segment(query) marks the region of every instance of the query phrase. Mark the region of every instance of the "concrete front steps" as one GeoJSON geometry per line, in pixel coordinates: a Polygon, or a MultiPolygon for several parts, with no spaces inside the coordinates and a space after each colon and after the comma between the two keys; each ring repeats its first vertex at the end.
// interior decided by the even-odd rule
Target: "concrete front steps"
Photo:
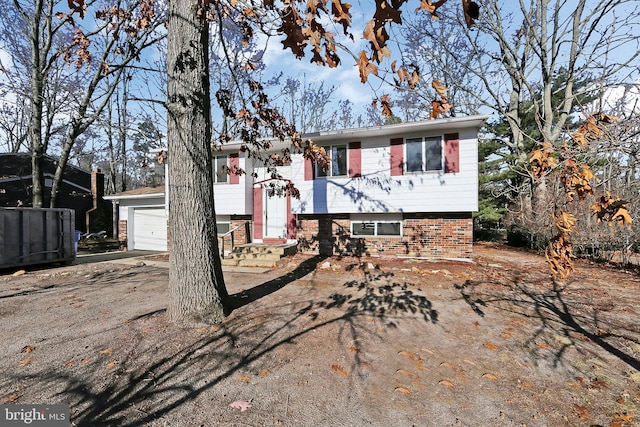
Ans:
{"type": "Polygon", "coordinates": [[[283,257],[293,255],[297,252],[297,248],[296,244],[278,244],[256,243],[242,245],[236,246],[231,253],[227,254],[222,260],[222,266],[264,267],[269,268],[275,266],[278,261],[283,257]]]}

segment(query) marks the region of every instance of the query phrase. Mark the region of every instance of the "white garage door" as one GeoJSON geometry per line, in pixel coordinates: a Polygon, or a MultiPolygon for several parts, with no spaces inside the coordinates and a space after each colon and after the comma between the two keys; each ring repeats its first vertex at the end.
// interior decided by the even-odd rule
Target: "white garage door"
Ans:
{"type": "Polygon", "coordinates": [[[165,251],[167,250],[167,223],[164,208],[136,208],[134,211],[134,249],[165,251]]]}

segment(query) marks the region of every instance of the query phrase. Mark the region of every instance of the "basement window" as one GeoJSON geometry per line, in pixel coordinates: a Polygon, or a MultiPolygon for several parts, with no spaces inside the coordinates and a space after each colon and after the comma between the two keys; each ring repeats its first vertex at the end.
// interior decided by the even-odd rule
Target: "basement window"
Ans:
{"type": "Polygon", "coordinates": [[[367,236],[401,236],[402,226],[400,221],[351,221],[351,235],[356,237],[367,236]]]}
{"type": "Polygon", "coordinates": [[[230,222],[218,222],[216,223],[217,227],[217,234],[220,235],[224,234],[230,231],[230,222]]]}

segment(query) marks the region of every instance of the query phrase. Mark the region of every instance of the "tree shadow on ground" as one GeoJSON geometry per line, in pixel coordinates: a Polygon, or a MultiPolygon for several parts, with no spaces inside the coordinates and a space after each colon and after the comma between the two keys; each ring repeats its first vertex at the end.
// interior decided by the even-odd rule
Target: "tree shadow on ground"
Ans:
{"type": "Polygon", "coordinates": [[[554,351],[554,367],[561,363],[567,350],[573,347],[583,351],[589,343],[593,343],[611,355],[617,358],[636,370],[640,370],[640,360],[625,350],[629,342],[640,346],[640,325],[629,318],[626,324],[623,316],[612,315],[604,316],[605,311],[598,307],[597,301],[580,300],[576,295],[564,293],[561,289],[542,288],[517,278],[508,284],[467,281],[460,285],[455,285],[462,297],[476,314],[484,318],[486,308],[492,307],[518,314],[538,321],[540,326],[532,332],[528,342],[533,343],[544,334],[551,333],[562,338],[562,346],[554,351]]]}
{"type": "MultiPolygon", "coordinates": [[[[393,274],[367,270],[363,265],[354,267],[362,272],[359,279],[346,281],[343,285],[347,292],[315,297],[302,293],[300,299],[280,305],[270,300],[257,302],[314,270],[321,258],[315,257],[304,262],[291,272],[234,296],[239,304],[223,326],[198,330],[182,330],[168,323],[161,309],[133,317],[117,327],[127,342],[109,356],[116,363],[106,368],[106,359],[90,362],[73,369],[49,366],[37,373],[38,386],[57,391],[50,398],[70,404],[74,426],[141,426],[164,421],[174,410],[199,398],[212,395],[217,386],[234,375],[253,371],[268,363],[285,363],[276,359],[305,337],[323,328],[331,327],[338,331],[336,338],[343,348],[347,343],[357,346],[363,337],[380,333],[371,321],[373,317],[393,326],[405,318],[415,315],[429,323],[438,322],[438,314],[427,298],[412,291],[409,284],[396,281],[393,274]]],[[[354,353],[350,362],[353,373],[360,373],[363,365],[361,355],[354,353]]],[[[5,381],[16,384],[29,380],[24,373],[11,372],[5,381]]],[[[349,389],[363,387],[354,381],[361,375],[353,375],[349,389]]],[[[242,424],[250,420],[243,418],[242,424]]]]}
{"type": "Polygon", "coordinates": [[[275,292],[281,289],[288,284],[300,279],[315,270],[318,264],[327,258],[327,256],[321,255],[316,255],[304,261],[290,272],[249,289],[236,294],[230,295],[231,309],[237,309],[275,292]]]}

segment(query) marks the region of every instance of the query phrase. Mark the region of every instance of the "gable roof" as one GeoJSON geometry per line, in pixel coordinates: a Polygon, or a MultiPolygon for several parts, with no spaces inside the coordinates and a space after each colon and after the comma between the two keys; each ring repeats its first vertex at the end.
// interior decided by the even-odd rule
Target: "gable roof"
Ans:
{"type": "Polygon", "coordinates": [[[140,199],[158,197],[163,197],[165,194],[165,185],[153,187],[144,187],[114,194],[110,195],[104,196],[104,199],[109,200],[134,199],[140,199]]]}

